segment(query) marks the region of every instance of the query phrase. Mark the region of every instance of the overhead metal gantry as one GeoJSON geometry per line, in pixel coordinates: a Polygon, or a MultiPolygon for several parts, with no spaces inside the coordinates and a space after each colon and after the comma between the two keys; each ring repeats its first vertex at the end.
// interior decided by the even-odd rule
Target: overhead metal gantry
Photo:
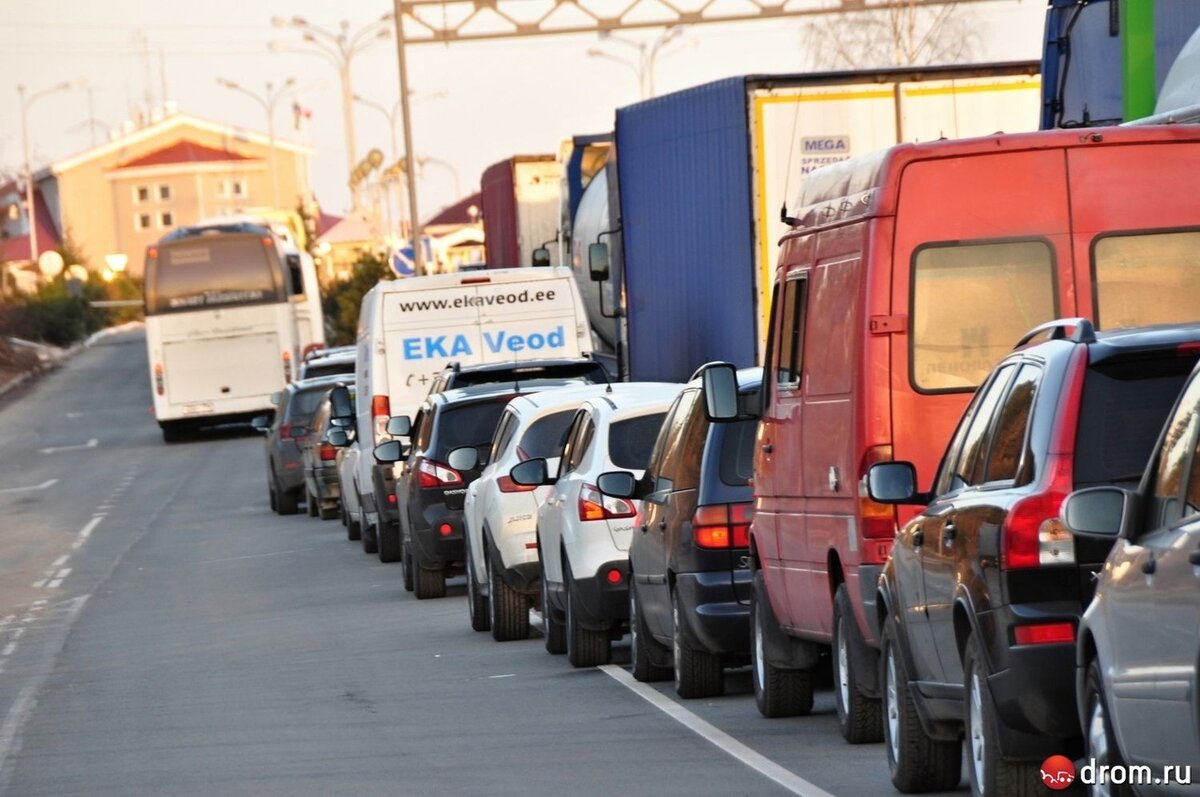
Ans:
{"type": "MultiPolygon", "coordinates": [[[[602,34],[616,31],[737,22],[764,21],[845,13],[882,12],[995,1],[993,0],[393,0],[393,17],[395,21],[407,174],[414,174],[412,135],[408,100],[409,92],[405,48],[412,45],[461,43],[570,34],[602,34]]],[[[419,222],[415,182],[410,178],[407,183],[416,274],[424,274],[419,222]]]]}

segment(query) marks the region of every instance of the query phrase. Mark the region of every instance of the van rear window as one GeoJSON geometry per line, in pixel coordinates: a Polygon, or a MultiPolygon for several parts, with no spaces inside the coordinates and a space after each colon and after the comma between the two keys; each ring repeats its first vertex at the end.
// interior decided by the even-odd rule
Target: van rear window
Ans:
{"type": "Polygon", "coordinates": [[[996,364],[1029,329],[1058,316],[1052,248],[1045,241],[1012,241],[979,243],[957,242],[924,246],[914,256],[912,283],[911,342],[911,378],[915,388],[924,392],[974,390],[996,364]]]}
{"type": "Polygon", "coordinates": [[[1200,316],[1200,230],[1164,233],[1104,236],[1096,241],[1093,248],[1093,273],[1095,284],[1098,325],[1107,330],[1154,324],[1194,322],[1200,316]]]}

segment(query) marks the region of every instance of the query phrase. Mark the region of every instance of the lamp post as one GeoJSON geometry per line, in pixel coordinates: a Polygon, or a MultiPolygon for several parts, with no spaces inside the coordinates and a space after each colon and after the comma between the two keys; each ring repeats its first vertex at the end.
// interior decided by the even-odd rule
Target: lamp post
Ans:
{"type": "Polygon", "coordinates": [[[454,202],[459,201],[462,197],[460,190],[460,181],[457,169],[450,163],[442,159],[430,156],[420,156],[417,160],[422,169],[427,164],[432,164],[440,166],[444,168],[450,172],[454,186],[454,202]]]}
{"type": "Polygon", "coordinates": [[[587,50],[587,56],[615,61],[630,68],[637,77],[641,99],[647,99],[655,96],[654,72],[657,60],[665,46],[680,36],[685,30],[684,26],[674,25],[666,28],[653,42],[642,42],[615,36],[606,31],[600,33],[601,41],[618,43],[634,49],[637,53],[636,60],[630,60],[610,53],[600,48],[591,48],[587,50]]]}
{"type": "Polygon", "coordinates": [[[38,250],[36,219],[36,210],[34,200],[33,178],[29,151],[28,114],[31,106],[39,99],[50,94],[85,85],[85,81],[81,79],[74,81],[65,81],[45,89],[26,95],[26,88],[23,84],[17,86],[21,117],[22,144],[25,179],[25,195],[29,230],[30,256],[31,261],[37,262],[38,250]]]}
{"type": "MultiPolygon", "coordinates": [[[[268,48],[276,52],[297,52],[311,54],[324,58],[334,66],[338,73],[341,84],[344,134],[346,141],[347,177],[353,172],[357,164],[353,114],[353,91],[351,77],[351,63],[354,57],[381,39],[391,38],[390,23],[392,14],[385,15],[351,33],[349,20],[341,20],[337,33],[315,26],[302,17],[294,16],[289,19],[274,16],[271,21],[275,27],[296,29],[302,32],[302,41],[310,47],[293,47],[277,42],[270,42],[268,48]]],[[[357,192],[352,192],[352,203],[356,208],[358,204],[357,192]]]]}
{"type": "Polygon", "coordinates": [[[267,117],[270,158],[270,166],[272,186],[272,209],[279,209],[279,186],[276,159],[276,147],[274,121],[275,109],[278,103],[295,85],[296,81],[294,77],[290,77],[276,89],[271,81],[267,81],[265,94],[260,95],[226,78],[218,77],[217,81],[219,85],[244,94],[252,98],[262,106],[267,117]]]}

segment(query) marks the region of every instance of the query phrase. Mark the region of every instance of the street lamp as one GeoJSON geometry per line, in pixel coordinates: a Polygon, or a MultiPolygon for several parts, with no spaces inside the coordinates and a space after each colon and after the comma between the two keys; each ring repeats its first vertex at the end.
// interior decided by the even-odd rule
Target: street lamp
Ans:
{"type": "MultiPolygon", "coordinates": [[[[311,47],[293,47],[277,42],[268,43],[269,50],[276,52],[297,52],[316,55],[329,61],[338,71],[342,92],[344,134],[346,141],[347,176],[353,172],[357,163],[352,104],[353,94],[350,65],[354,57],[380,40],[391,38],[390,22],[393,16],[389,13],[351,33],[349,20],[342,20],[336,32],[317,27],[301,16],[292,16],[289,20],[279,16],[271,18],[272,25],[279,28],[292,28],[302,31],[302,41],[311,47]]],[[[356,192],[352,196],[352,203],[357,207],[358,199],[356,192]]]]}
{"type": "Polygon", "coordinates": [[[270,157],[270,166],[272,185],[272,209],[279,209],[279,187],[276,160],[276,149],[274,119],[275,109],[278,103],[295,85],[296,81],[294,77],[290,77],[278,88],[274,87],[272,82],[267,81],[265,94],[260,95],[231,80],[218,76],[217,81],[219,85],[244,94],[252,98],[262,106],[267,116],[270,157]]]}
{"type": "Polygon", "coordinates": [[[17,86],[21,117],[22,143],[25,178],[25,194],[29,229],[30,259],[36,263],[38,256],[38,249],[36,219],[36,211],[33,194],[33,178],[29,150],[28,115],[30,108],[38,99],[51,94],[76,88],[86,86],[86,79],[78,79],[74,81],[65,81],[26,96],[26,88],[23,84],[17,86]]]}
{"type": "Polygon", "coordinates": [[[586,51],[589,57],[602,58],[620,63],[631,69],[637,77],[641,99],[647,99],[655,96],[654,72],[657,60],[665,46],[680,36],[686,30],[685,26],[673,25],[668,27],[653,41],[649,43],[615,36],[608,31],[602,31],[599,35],[603,41],[617,43],[634,49],[637,53],[636,60],[630,60],[610,53],[600,48],[591,48],[586,51]]]}
{"type": "MultiPolygon", "coordinates": [[[[390,111],[383,105],[355,93],[352,98],[361,104],[382,114],[388,121],[391,137],[391,156],[394,160],[399,158],[398,130],[397,126],[400,120],[400,113],[403,105],[398,98],[390,111]]],[[[449,93],[445,88],[432,93],[418,95],[414,89],[409,91],[410,98],[414,101],[447,97],[449,93]]]]}
{"type": "Polygon", "coordinates": [[[426,164],[432,164],[440,166],[444,168],[450,172],[454,186],[454,202],[459,201],[462,197],[460,190],[460,181],[457,169],[450,163],[441,159],[429,156],[419,156],[417,160],[419,164],[423,169],[426,164]]]}

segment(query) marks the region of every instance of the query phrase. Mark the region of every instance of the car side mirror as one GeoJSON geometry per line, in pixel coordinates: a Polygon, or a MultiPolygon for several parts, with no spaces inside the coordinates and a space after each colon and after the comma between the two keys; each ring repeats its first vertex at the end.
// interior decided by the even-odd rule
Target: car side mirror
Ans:
{"type": "Polygon", "coordinates": [[[387,434],[396,437],[407,437],[411,435],[411,419],[407,416],[395,416],[388,419],[386,430],[387,434]]]}
{"type": "Polygon", "coordinates": [[[531,265],[535,267],[549,267],[551,264],[551,258],[549,250],[543,246],[534,249],[531,255],[531,265]]]}
{"type": "Polygon", "coordinates": [[[281,391],[277,391],[270,394],[269,401],[273,404],[277,406],[281,403],[283,395],[281,391]]]}
{"type": "Polygon", "coordinates": [[[589,274],[591,280],[597,282],[608,280],[610,276],[609,250],[607,244],[602,242],[589,244],[588,251],[589,274]]]}
{"type": "Polygon", "coordinates": [[[1113,539],[1121,535],[1122,531],[1129,526],[1133,515],[1134,496],[1127,490],[1112,486],[1100,486],[1080,490],[1072,493],[1064,501],[1060,517],[1073,534],[1084,537],[1113,539]]]}
{"type": "Polygon", "coordinates": [[[509,475],[513,482],[522,486],[541,486],[554,483],[548,476],[546,459],[542,458],[534,458],[520,463],[512,468],[509,475]]]}
{"type": "Polygon", "coordinates": [[[871,500],[885,504],[928,504],[928,497],[919,494],[916,487],[917,479],[915,467],[911,463],[902,461],[877,463],[869,468],[866,475],[868,494],[871,500]]]}
{"type": "Polygon", "coordinates": [[[265,433],[269,430],[271,423],[268,417],[269,416],[262,415],[253,417],[250,423],[252,428],[261,433],[265,433]]]}
{"type": "Polygon", "coordinates": [[[710,363],[700,368],[700,374],[705,403],[706,418],[711,422],[727,422],[740,418],[738,395],[737,371],[733,365],[728,363],[710,363]]]}
{"type": "Polygon", "coordinates": [[[331,427],[342,429],[351,427],[353,424],[353,419],[348,417],[331,417],[329,423],[331,427]]]}
{"type": "Polygon", "coordinates": [[[346,430],[338,428],[330,430],[326,436],[326,441],[331,445],[337,448],[342,448],[347,447],[350,443],[350,437],[346,430]]]}
{"type": "Polygon", "coordinates": [[[407,453],[401,441],[397,440],[390,440],[382,443],[376,446],[373,453],[376,460],[381,463],[393,463],[407,460],[407,453]]]}
{"type": "Polygon", "coordinates": [[[353,419],[355,415],[355,411],[354,400],[348,387],[339,384],[330,391],[331,418],[340,419],[353,419]]]}
{"type": "Polygon", "coordinates": [[[632,472],[625,471],[616,471],[600,474],[597,478],[597,487],[602,494],[612,497],[626,499],[639,498],[639,482],[632,472]]]}
{"type": "Polygon", "coordinates": [[[479,454],[476,448],[471,446],[462,446],[454,449],[450,451],[447,457],[447,464],[453,469],[459,471],[471,471],[476,469],[480,464],[480,459],[479,454]]]}

